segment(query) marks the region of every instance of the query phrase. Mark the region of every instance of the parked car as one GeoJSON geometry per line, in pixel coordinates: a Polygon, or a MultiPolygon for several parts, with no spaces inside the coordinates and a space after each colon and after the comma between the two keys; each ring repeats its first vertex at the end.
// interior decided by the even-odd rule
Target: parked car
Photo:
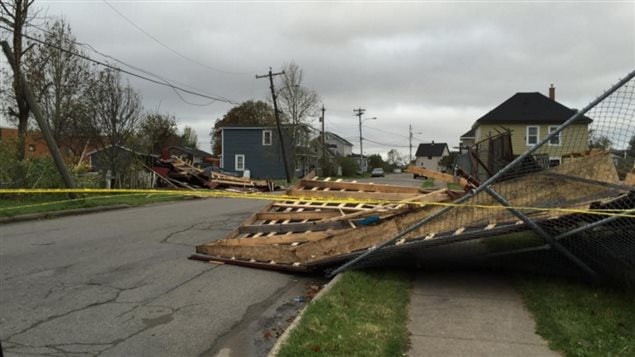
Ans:
{"type": "Polygon", "coordinates": [[[371,177],[384,177],[385,175],[383,168],[374,168],[371,172],[371,177]]]}

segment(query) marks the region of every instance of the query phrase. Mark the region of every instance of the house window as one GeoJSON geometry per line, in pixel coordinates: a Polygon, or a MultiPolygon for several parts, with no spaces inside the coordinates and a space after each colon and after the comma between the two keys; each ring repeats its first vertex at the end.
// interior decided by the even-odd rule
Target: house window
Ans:
{"type": "MultiPolygon", "coordinates": [[[[561,136],[562,132],[559,132],[556,136],[552,137],[549,141],[549,145],[552,146],[560,146],[561,144],[561,136]]],[[[558,126],[549,126],[549,132],[550,134],[558,128],[558,126]]]]}
{"type": "Polygon", "coordinates": [[[235,157],[235,171],[244,171],[245,169],[245,155],[243,154],[236,154],[235,157]]]}
{"type": "Polygon", "coordinates": [[[553,167],[558,166],[561,164],[561,157],[557,156],[558,157],[549,157],[549,167],[553,167]]]}
{"type": "Polygon", "coordinates": [[[270,130],[263,130],[262,133],[262,145],[264,146],[268,146],[272,145],[272,131],[270,130]]]}
{"type": "Polygon", "coordinates": [[[527,146],[532,146],[537,144],[538,143],[539,133],[539,127],[537,126],[527,126],[526,133],[526,142],[527,146]]]}

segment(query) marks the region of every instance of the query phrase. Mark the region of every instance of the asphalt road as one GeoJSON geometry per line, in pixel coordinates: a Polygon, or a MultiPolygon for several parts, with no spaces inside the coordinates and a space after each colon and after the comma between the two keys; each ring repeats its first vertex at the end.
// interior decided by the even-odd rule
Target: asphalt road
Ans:
{"type": "Polygon", "coordinates": [[[97,356],[187,356],[210,355],[255,356],[264,354],[275,340],[276,328],[281,320],[288,320],[301,306],[292,299],[305,291],[306,285],[314,283],[316,278],[187,260],[196,245],[220,238],[265,204],[262,200],[201,199],[40,221],[5,224],[0,227],[0,339],[6,355],[97,356]]]}

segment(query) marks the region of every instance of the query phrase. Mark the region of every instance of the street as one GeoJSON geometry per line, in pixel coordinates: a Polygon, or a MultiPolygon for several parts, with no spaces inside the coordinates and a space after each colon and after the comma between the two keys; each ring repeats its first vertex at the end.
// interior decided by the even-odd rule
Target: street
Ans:
{"type": "Polygon", "coordinates": [[[265,354],[274,342],[278,324],[290,319],[303,304],[293,303],[293,298],[304,293],[307,286],[321,277],[310,277],[187,260],[196,245],[220,238],[265,204],[259,200],[217,199],[196,199],[100,213],[3,225],[0,229],[0,339],[6,356],[18,355],[137,356],[186,356],[209,355],[257,356],[265,354]]]}

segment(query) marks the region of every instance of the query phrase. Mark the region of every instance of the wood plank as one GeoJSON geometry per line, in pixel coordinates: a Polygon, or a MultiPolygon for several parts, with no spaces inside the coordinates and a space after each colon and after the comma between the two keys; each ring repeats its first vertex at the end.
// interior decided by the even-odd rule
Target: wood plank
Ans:
{"type": "Polygon", "coordinates": [[[393,201],[399,201],[413,197],[420,193],[394,193],[372,192],[341,191],[330,191],[326,192],[322,191],[307,191],[292,189],[287,193],[292,196],[305,197],[325,198],[344,199],[373,200],[384,201],[384,200],[393,201]]]}
{"type": "MultiPolygon", "coordinates": [[[[320,209],[327,210],[332,210],[353,211],[365,210],[369,210],[372,208],[361,208],[349,207],[327,206],[325,202],[324,205],[319,206],[314,204],[293,204],[278,202],[271,204],[276,207],[288,207],[301,208],[299,207],[306,208],[315,208],[319,207],[320,209]]],[[[323,204],[320,202],[316,202],[316,204],[323,204]]]]}
{"type": "Polygon", "coordinates": [[[403,200],[400,202],[438,202],[449,201],[453,198],[448,194],[448,190],[446,188],[421,195],[416,196],[408,199],[403,200]]]}
{"type": "Polygon", "coordinates": [[[256,217],[257,220],[301,220],[310,219],[308,220],[317,219],[319,220],[339,216],[339,212],[329,211],[306,211],[284,212],[266,212],[258,213],[256,217]]]}
{"type": "Polygon", "coordinates": [[[305,232],[309,230],[316,231],[321,231],[329,229],[340,229],[348,227],[348,223],[341,221],[311,221],[313,222],[295,223],[276,223],[260,225],[243,225],[239,227],[239,233],[276,233],[299,232],[305,232]]]}
{"type": "Polygon", "coordinates": [[[458,184],[464,187],[469,185],[468,181],[464,178],[443,173],[437,171],[415,166],[410,164],[405,171],[411,173],[419,175],[424,176],[445,182],[458,184]]]}
{"type": "Polygon", "coordinates": [[[267,237],[243,238],[216,241],[219,245],[234,246],[258,246],[280,244],[302,243],[306,242],[317,241],[331,236],[337,233],[344,232],[343,230],[339,230],[335,231],[325,231],[305,233],[293,233],[282,235],[278,235],[267,237]]]}
{"type": "Polygon", "coordinates": [[[293,251],[294,247],[282,245],[274,246],[276,245],[256,246],[251,247],[247,246],[236,246],[218,245],[216,246],[207,244],[209,245],[200,245],[196,247],[196,252],[198,253],[216,256],[246,260],[253,259],[257,261],[263,261],[268,262],[272,260],[281,263],[291,264],[300,261],[293,251]]]}
{"type": "Polygon", "coordinates": [[[391,193],[408,193],[417,194],[422,192],[419,188],[407,186],[389,185],[383,185],[368,183],[341,182],[335,181],[317,181],[301,180],[299,185],[308,188],[313,188],[315,187],[324,189],[329,188],[332,190],[340,190],[342,189],[352,191],[378,192],[391,193]]]}

